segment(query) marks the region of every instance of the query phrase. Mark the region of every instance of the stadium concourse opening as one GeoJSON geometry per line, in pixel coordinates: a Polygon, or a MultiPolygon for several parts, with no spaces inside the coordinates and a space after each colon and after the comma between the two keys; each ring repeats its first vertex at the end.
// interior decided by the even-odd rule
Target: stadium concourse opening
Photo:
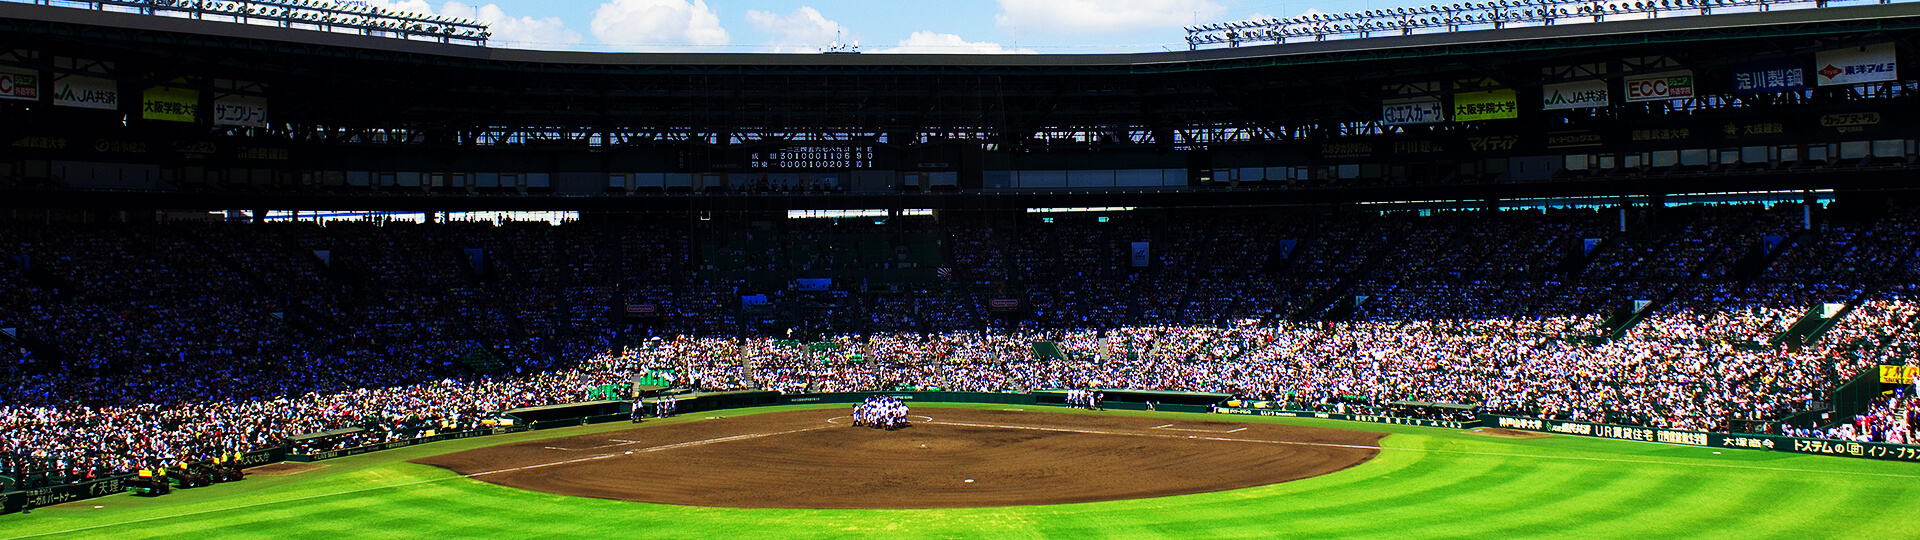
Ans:
{"type": "Polygon", "coordinates": [[[854,428],[840,409],[790,411],[648,426],[628,430],[495,446],[415,460],[498,485],[564,495],[694,506],[827,509],[948,508],[1073,503],[1147,498],[1238,489],[1302,479],[1346,469],[1375,457],[1382,433],[1273,424],[1042,412],[914,407],[912,427],[894,431],[854,428]]]}

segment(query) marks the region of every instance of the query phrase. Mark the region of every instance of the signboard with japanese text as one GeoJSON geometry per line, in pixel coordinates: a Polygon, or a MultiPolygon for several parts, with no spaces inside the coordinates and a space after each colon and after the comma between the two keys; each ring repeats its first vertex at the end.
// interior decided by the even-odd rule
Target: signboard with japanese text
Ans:
{"type": "Polygon", "coordinates": [[[214,125],[248,127],[267,127],[266,114],[267,102],[264,98],[241,96],[223,96],[215,99],[212,119],[214,125]]]}
{"type": "Polygon", "coordinates": [[[1895,46],[1892,42],[1817,53],[1815,57],[1815,71],[1818,86],[1844,85],[1898,80],[1895,46]]]}
{"type": "Polygon", "coordinates": [[[1517,92],[1510,89],[1457,93],[1453,97],[1453,121],[1471,121],[1519,118],[1519,110],[1517,92]]]}
{"type": "Polygon", "coordinates": [[[1606,81],[1602,80],[1576,82],[1544,85],[1543,89],[1542,110],[1554,110],[1605,107],[1609,105],[1611,94],[1606,81]]]}
{"type": "Polygon", "coordinates": [[[161,86],[147,89],[142,96],[141,118],[148,120],[183,122],[196,122],[199,103],[199,91],[161,86]]]}
{"type": "Polygon", "coordinates": [[[54,83],[53,103],[57,106],[111,110],[119,109],[119,96],[116,82],[111,80],[76,76],[55,78],[54,83]]]}
{"type": "Polygon", "coordinates": [[[1679,71],[1660,74],[1631,77],[1626,78],[1624,84],[1627,102],[1658,101],[1694,97],[1693,74],[1689,71],[1679,71]]]}
{"type": "Polygon", "coordinates": [[[1438,98],[1411,98],[1403,99],[1386,100],[1382,102],[1382,124],[1389,126],[1439,123],[1445,121],[1445,107],[1438,98]]]}
{"type": "Polygon", "coordinates": [[[1803,59],[1778,59],[1772,60],[1746,63],[1733,66],[1734,92],[1740,94],[1802,90],[1807,89],[1803,59]]]}
{"type": "Polygon", "coordinates": [[[35,71],[10,68],[0,68],[0,99],[5,99],[35,101],[39,99],[39,77],[35,71]]]}

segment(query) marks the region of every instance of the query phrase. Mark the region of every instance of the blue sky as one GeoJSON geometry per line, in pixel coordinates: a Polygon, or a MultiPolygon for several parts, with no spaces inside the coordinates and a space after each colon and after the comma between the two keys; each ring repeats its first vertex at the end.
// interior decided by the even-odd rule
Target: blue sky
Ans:
{"type": "Polygon", "coordinates": [[[493,23],[494,46],[551,50],[687,52],[814,52],[836,41],[858,43],[863,52],[976,53],[1032,53],[1053,54],[1160,51],[1184,49],[1184,25],[1251,18],[1293,16],[1312,10],[1332,12],[1426,4],[1367,0],[1308,2],[1277,2],[1266,0],[865,0],[494,0],[490,2],[431,0],[365,0],[372,5],[484,20],[493,23]]]}

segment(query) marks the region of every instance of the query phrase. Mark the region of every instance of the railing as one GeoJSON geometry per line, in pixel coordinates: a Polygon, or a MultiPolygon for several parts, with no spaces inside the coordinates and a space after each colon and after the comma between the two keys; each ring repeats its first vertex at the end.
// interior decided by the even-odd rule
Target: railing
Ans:
{"type": "MultiPolygon", "coordinates": [[[[1643,1],[1498,0],[1491,2],[1472,2],[1327,14],[1317,13],[1295,17],[1261,19],[1212,24],[1186,28],[1190,49],[1197,49],[1204,45],[1236,45],[1262,42],[1285,43],[1289,39],[1365,38],[1376,34],[1409,35],[1426,32],[1505,28],[1510,25],[1546,26],[1561,22],[1604,22],[1609,16],[1618,19],[1649,19],[1667,15],[1710,15],[1716,8],[1725,12],[1750,11],[1770,11],[1777,7],[1810,8],[1827,7],[1831,0],[1675,0],[1643,1]]],[[[1868,0],[1860,3],[1891,3],[1887,0],[1868,0]]]]}
{"type": "Polygon", "coordinates": [[[9,2],[203,20],[216,20],[382,37],[484,46],[490,36],[489,23],[465,19],[384,9],[371,6],[362,1],[300,0],[0,0],[9,2]]]}

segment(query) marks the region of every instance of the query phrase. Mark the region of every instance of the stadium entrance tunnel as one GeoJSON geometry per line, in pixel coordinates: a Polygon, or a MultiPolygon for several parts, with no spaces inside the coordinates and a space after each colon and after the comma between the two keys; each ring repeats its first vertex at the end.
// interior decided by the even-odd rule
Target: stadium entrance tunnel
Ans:
{"type": "Polygon", "coordinates": [[[914,407],[911,427],[888,430],[851,426],[840,409],[792,411],[646,425],[630,430],[501,445],[416,460],[493,484],[553,494],[692,506],[833,509],[954,508],[1074,503],[1147,498],[1238,489],[1314,477],[1354,466],[1377,456],[1381,433],[1273,424],[1070,413],[914,407]]]}

